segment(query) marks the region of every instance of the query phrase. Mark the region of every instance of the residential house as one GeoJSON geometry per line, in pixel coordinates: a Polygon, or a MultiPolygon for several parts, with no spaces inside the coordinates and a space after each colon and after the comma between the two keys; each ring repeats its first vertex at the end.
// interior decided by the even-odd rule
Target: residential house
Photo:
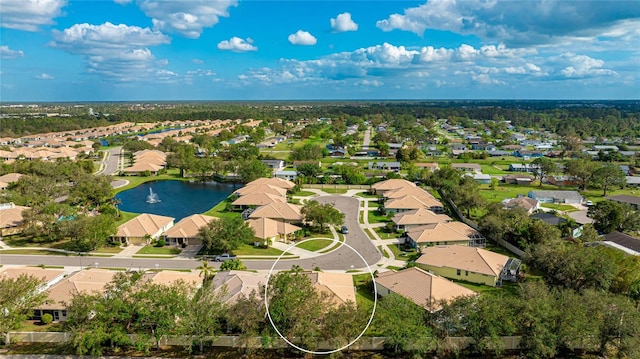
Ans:
{"type": "Polygon", "coordinates": [[[401,188],[408,187],[417,187],[415,183],[402,179],[391,179],[376,183],[371,186],[374,194],[381,195],[388,191],[396,190],[401,188]]]}
{"type": "Polygon", "coordinates": [[[464,171],[462,172],[481,173],[482,171],[480,164],[474,163],[453,163],[452,162],[451,167],[452,168],[464,171]]]}
{"type": "Polygon", "coordinates": [[[308,271],[303,273],[310,279],[312,287],[319,293],[327,295],[331,304],[338,306],[350,303],[356,304],[356,294],[352,275],[348,274],[313,271],[308,271]]]}
{"type": "Polygon", "coordinates": [[[261,183],[255,184],[252,182],[241,188],[233,192],[233,194],[242,197],[252,194],[269,194],[281,197],[286,198],[287,189],[273,185],[265,183],[261,183]]]}
{"type": "Polygon", "coordinates": [[[530,164],[513,163],[509,165],[509,171],[516,172],[524,172],[533,173],[539,171],[539,166],[531,164],[530,164]]]}
{"type": "Polygon", "coordinates": [[[472,143],[471,149],[473,150],[486,151],[493,151],[497,150],[497,147],[494,145],[490,143],[484,142],[479,142],[477,143],[472,143]]]}
{"type": "Polygon", "coordinates": [[[395,225],[395,229],[398,231],[407,231],[419,226],[436,223],[450,222],[451,218],[445,214],[437,214],[430,210],[423,208],[413,210],[396,214],[392,219],[395,225]]]}
{"type": "Polygon", "coordinates": [[[542,190],[537,191],[530,191],[527,197],[539,200],[542,203],[548,203],[571,204],[579,204],[583,202],[583,197],[576,191],[562,191],[542,190]]]}
{"type": "Polygon", "coordinates": [[[67,309],[74,295],[83,293],[86,294],[91,294],[95,293],[104,294],[106,285],[112,281],[117,272],[103,269],[87,269],[74,272],[47,289],[49,300],[34,309],[34,318],[41,318],[43,314],[48,313],[53,316],[54,321],[66,321],[68,313],[67,309]]]}
{"type": "Polygon", "coordinates": [[[218,218],[200,214],[194,214],[184,218],[163,233],[162,235],[166,240],[169,245],[201,245],[198,235],[200,228],[207,226],[211,221],[219,219],[218,218]]]}
{"type": "Polygon", "coordinates": [[[640,239],[634,237],[620,232],[614,231],[604,236],[602,243],[608,246],[622,251],[628,254],[636,256],[640,256],[640,239]]]}
{"type": "Polygon", "coordinates": [[[529,185],[533,182],[534,178],[533,176],[527,175],[514,174],[512,175],[506,175],[502,177],[502,181],[505,183],[510,184],[525,185],[529,185]]]}
{"type": "Polygon", "coordinates": [[[255,237],[265,240],[265,243],[276,241],[281,241],[287,243],[292,239],[291,235],[302,228],[285,222],[263,217],[262,218],[250,219],[247,222],[250,227],[254,230],[255,237]]]}
{"type": "Polygon", "coordinates": [[[608,200],[631,205],[635,210],[640,210],[640,196],[624,195],[617,195],[615,196],[610,196],[605,198],[608,199],[608,200]]]}
{"type": "Polygon", "coordinates": [[[249,218],[253,219],[264,218],[268,218],[288,223],[299,223],[303,221],[303,216],[301,213],[301,206],[288,203],[280,203],[276,202],[256,208],[250,215],[249,218]]]}
{"type": "Polygon", "coordinates": [[[544,212],[540,213],[536,213],[532,215],[531,214],[531,218],[538,219],[548,224],[555,226],[567,221],[564,217],[560,217],[552,213],[544,212]]]}
{"type": "Polygon", "coordinates": [[[18,234],[21,234],[24,229],[23,211],[30,209],[30,207],[22,206],[18,206],[11,202],[12,203],[8,203],[0,204],[0,237],[18,234]]]}
{"type": "Polygon", "coordinates": [[[413,267],[399,271],[388,271],[379,274],[375,281],[376,290],[379,296],[384,297],[392,293],[399,295],[411,301],[417,305],[431,312],[434,312],[440,309],[440,303],[444,301],[448,302],[460,297],[477,295],[477,293],[471,290],[450,281],[442,277],[428,272],[419,268],[413,267]]]}
{"type": "Polygon", "coordinates": [[[401,163],[399,162],[369,162],[368,165],[369,170],[379,170],[392,171],[399,172],[401,167],[401,163]]]}
{"type": "Polygon", "coordinates": [[[415,163],[414,165],[416,168],[430,170],[428,171],[433,172],[439,168],[438,163],[434,163],[415,163]]]}
{"type": "Polygon", "coordinates": [[[150,240],[159,238],[161,234],[166,231],[174,225],[174,218],[172,217],[161,216],[153,214],[144,213],[118,226],[116,233],[112,238],[118,240],[122,243],[137,244],[149,244],[150,240]]]}
{"type": "Polygon", "coordinates": [[[297,178],[298,174],[297,171],[285,170],[279,170],[275,172],[275,177],[278,178],[286,180],[293,181],[297,178]]]}
{"type": "Polygon", "coordinates": [[[275,171],[281,170],[282,169],[286,167],[285,162],[286,161],[282,160],[265,159],[260,161],[265,164],[271,169],[275,171]]]}
{"type": "Polygon", "coordinates": [[[24,174],[16,173],[7,173],[7,174],[0,176],[0,183],[4,183],[8,185],[9,184],[17,182],[23,175],[24,174]]]}
{"type": "Polygon", "coordinates": [[[406,232],[406,241],[413,247],[421,250],[426,247],[447,244],[455,244],[463,246],[484,246],[485,240],[483,236],[478,231],[467,225],[461,222],[443,222],[439,223],[435,223],[414,227],[406,232]]]}
{"type": "Polygon", "coordinates": [[[526,197],[521,197],[504,199],[502,202],[505,208],[509,209],[518,207],[524,209],[528,214],[532,214],[540,208],[540,203],[538,200],[526,197]]]}
{"type": "Polygon", "coordinates": [[[425,208],[437,213],[443,213],[444,210],[441,202],[430,196],[426,196],[418,197],[414,195],[404,195],[406,196],[387,200],[384,204],[382,208],[386,213],[391,214],[400,213],[421,208],[425,208]]]}
{"type": "Polygon", "coordinates": [[[265,185],[263,184],[270,185],[276,187],[284,188],[286,190],[293,189],[296,185],[292,182],[284,179],[272,177],[270,178],[259,178],[245,185],[245,188],[249,186],[256,185],[265,185]]]}
{"type": "Polygon", "coordinates": [[[544,156],[544,153],[540,151],[532,150],[518,150],[513,153],[513,156],[522,158],[525,160],[533,158],[539,158],[544,156]]]}
{"type": "Polygon", "coordinates": [[[595,145],[592,147],[593,151],[619,151],[619,149],[617,146],[613,145],[595,145]]]}
{"type": "Polygon", "coordinates": [[[220,302],[228,304],[233,304],[241,298],[250,296],[253,292],[256,296],[260,295],[262,286],[267,283],[267,275],[253,272],[239,271],[232,270],[234,271],[223,271],[217,272],[212,281],[212,286],[214,293],[221,295],[220,302]]]}
{"type": "Polygon", "coordinates": [[[629,176],[631,173],[630,167],[627,165],[619,165],[620,169],[622,170],[625,175],[625,176],[629,176]]]}
{"type": "Polygon", "coordinates": [[[239,197],[231,203],[233,204],[235,210],[243,210],[250,207],[255,207],[277,202],[283,203],[287,202],[286,196],[281,195],[277,194],[259,191],[255,191],[239,197]]]}
{"type": "Polygon", "coordinates": [[[626,176],[626,183],[627,187],[640,187],[640,177],[632,176],[626,176]]]}
{"type": "Polygon", "coordinates": [[[487,151],[487,154],[492,157],[502,157],[511,156],[512,152],[513,151],[497,150],[489,150],[491,151],[487,151]]]}
{"type": "Polygon", "coordinates": [[[492,286],[499,285],[502,278],[515,278],[519,269],[519,262],[514,267],[510,258],[504,255],[489,251],[481,248],[455,245],[443,245],[439,246],[429,247],[424,249],[421,256],[416,261],[416,265],[423,269],[448,278],[467,281],[492,286]]]}
{"type": "Polygon", "coordinates": [[[488,174],[478,173],[470,173],[468,172],[463,175],[470,176],[476,182],[480,184],[491,184],[492,177],[488,174]]]}

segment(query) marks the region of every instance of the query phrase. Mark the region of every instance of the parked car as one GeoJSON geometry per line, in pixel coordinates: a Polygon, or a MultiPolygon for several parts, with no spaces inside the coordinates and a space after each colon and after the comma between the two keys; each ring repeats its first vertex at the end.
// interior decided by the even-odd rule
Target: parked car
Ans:
{"type": "Polygon", "coordinates": [[[229,260],[235,259],[238,258],[234,255],[231,255],[227,253],[219,255],[217,255],[214,259],[214,261],[219,262],[223,262],[229,260]]]}
{"type": "Polygon", "coordinates": [[[348,234],[348,230],[347,226],[342,226],[341,231],[342,234],[348,234]]]}
{"type": "Polygon", "coordinates": [[[585,206],[592,206],[593,204],[594,203],[590,200],[588,200],[585,202],[585,206]]]}

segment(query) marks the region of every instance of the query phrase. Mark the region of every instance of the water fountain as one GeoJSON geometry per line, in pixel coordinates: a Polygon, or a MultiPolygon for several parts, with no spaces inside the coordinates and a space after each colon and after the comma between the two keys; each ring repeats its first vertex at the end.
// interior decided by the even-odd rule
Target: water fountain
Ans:
{"type": "Polygon", "coordinates": [[[151,186],[149,189],[149,194],[147,197],[147,198],[146,202],[152,204],[161,202],[161,201],[156,193],[153,192],[151,186]]]}

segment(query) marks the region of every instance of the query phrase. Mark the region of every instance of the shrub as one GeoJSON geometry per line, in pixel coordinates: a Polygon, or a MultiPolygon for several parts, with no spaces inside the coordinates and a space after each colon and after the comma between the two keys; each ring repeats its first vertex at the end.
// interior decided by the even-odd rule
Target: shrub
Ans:
{"type": "Polygon", "coordinates": [[[154,246],[157,247],[162,247],[166,245],[166,244],[165,240],[161,238],[156,241],[154,246]]]}
{"type": "Polygon", "coordinates": [[[53,320],[53,316],[51,315],[52,314],[46,313],[42,315],[41,320],[42,324],[46,325],[51,323],[53,320]]]}

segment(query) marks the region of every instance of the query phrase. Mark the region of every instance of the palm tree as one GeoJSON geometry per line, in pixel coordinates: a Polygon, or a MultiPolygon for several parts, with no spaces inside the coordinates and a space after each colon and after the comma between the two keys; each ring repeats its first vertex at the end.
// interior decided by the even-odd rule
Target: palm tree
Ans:
{"type": "Polygon", "coordinates": [[[210,281],[214,278],[215,274],[215,267],[211,266],[209,266],[209,262],[203,259],[202,264],[202,265],[197,267],[196,269],[201,271],[199,275],[204,277],[204,281],[206,282],[210,281]]]}

